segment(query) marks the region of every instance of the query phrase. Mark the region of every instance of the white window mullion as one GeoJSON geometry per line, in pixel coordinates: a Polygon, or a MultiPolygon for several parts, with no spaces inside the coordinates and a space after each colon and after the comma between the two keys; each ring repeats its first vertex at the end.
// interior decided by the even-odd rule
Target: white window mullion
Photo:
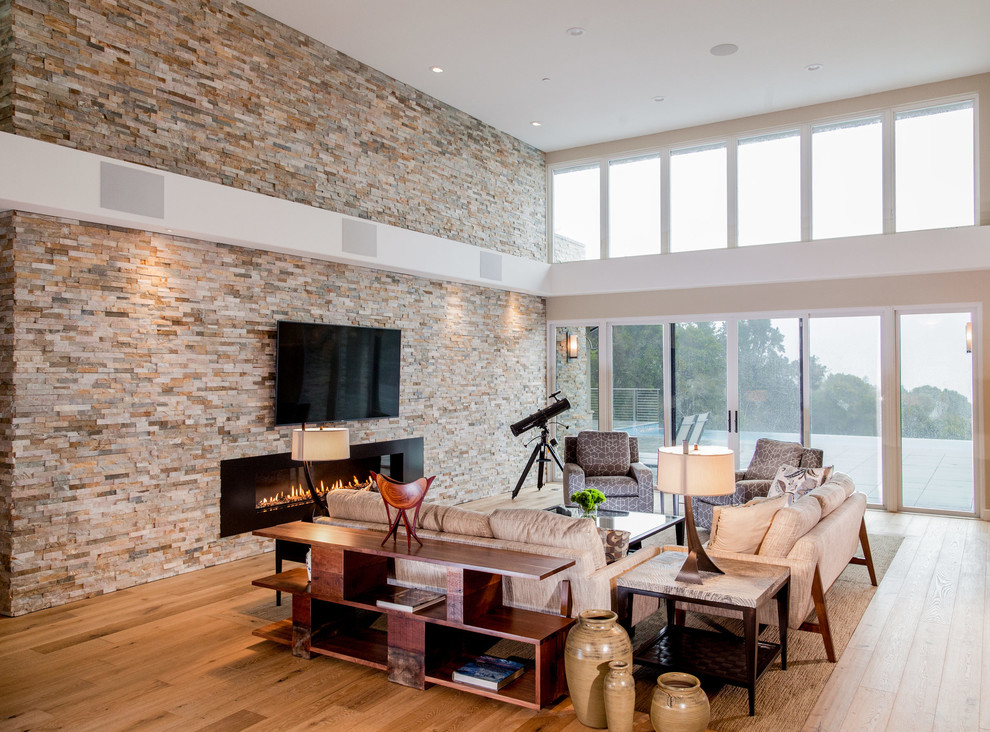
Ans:
{"type": "Polygon", "coordinates": [[[725,318],[726,342],[726,398],[727,410],[732,416],[732,422],[728,425],[727,446],[735,453],[736,467],[741,468],[738,464],[739,443],[738,414],[739,409],[738,388],[738,330],[739,318],[725,318]]]}
{"type": "Polygon", "coordinates": [[[598,357],[599,363],[599,431],[612,431],[612,376],[613,372],[612,361],[612,341],[611,324],[602,320],[598,323],[599,341],[599,353],[598,357]]]}
{"type": "Polygon", "coordinates": [[[801,241],[811,241],[812,237],[812,145],[811,124],[801,125],[801,160],[800,164],[801,170],[801,241]]]}
{"type": "Polygon", "coordinates": [[[661,254],[668,254],[670,251],[670,210],[670,153],[669,149],[664,149],[661,154],[661,254]]]}
{"type": "Polygon", "coordinates": [[[888,308],[881,315],[881,427],[883,437],[882,444],[882,501],[886,511],[897,512],[901,507],[901,429],[900,406],[900,369],[897,355],[898,351],[897,312],[888,308]]]}
{"type": "Polygon", "coordinates": [[[895,179],[894,130],[893,113],[889,109],[883,113],[882,118],[883,131],[882,135],[883,179],[883,233],[893,233],[896,229],[895,197],[895,179]]]}
{"type": "Polygon", "coordinates": [[[599,163],[600,173],[600,256],[602,260],[609,258],[609,244],[608,240],[609,232],[609,208],[608,201],[609,191],[608,187],[609,169],[609,162],[607,158],[603,158],[599,163]]]}
{"type": "Polygon", "coordinates": [[[727,149],[726,163],[727,167],[727,248],[735,248],[738,244],[738,138],[731,137],[726,141],[727,149]]]}

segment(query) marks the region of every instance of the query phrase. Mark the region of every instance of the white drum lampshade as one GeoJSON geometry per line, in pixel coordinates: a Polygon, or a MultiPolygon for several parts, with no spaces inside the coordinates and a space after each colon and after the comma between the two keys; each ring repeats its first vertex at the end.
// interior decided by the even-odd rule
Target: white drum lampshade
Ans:
{"type": "Polygon", "coordinates": [[[662,492],[687,496],[704,496],[727,495],[735,492],[735,466],[734,453],[726,447],[692,446],[686,454],[681,446],[661,447],[658,452],[658,487],[662,492]]]}
{"type": "Polygon", "coordinates": [[[308,462],[316,462],[347,459],[349,455],[349,431],[345,428],[330,428],[324,429],[293,429],[292,437],[291,456],[293,460],[308,462]]]}
{"type": "Polygon", "coordinates": [[[676,580],[693,584],[702,584],[702,571],[717,574],[723,573],[706,553],[699,539],[693,517],[692,496],[729,495],[735,493],[735,464],[734,453],[727,448],[695,445],[689,449],[686,444],[682,446],[661,447],[658,452],[658,488],[663,492],[685,496],[685,524],[688,548],[688,554],[676,580]]]}

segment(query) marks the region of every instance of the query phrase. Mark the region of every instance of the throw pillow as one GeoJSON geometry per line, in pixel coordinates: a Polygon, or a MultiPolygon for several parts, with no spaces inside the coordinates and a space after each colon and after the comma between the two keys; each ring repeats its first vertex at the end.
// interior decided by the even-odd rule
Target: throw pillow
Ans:
{"type": "Polygon", "coordinates": [[[804,468],[786,464],[779,467],[771,482],[767,497],[774,497],[787,494],[791,500],[802,497],[826,482],[832,473],[833,467],[829,466],[821,468],[804,468]]]}
{"type": "Polygon", "coordinates": [[[607,432],[583,431],[578,434],[577,443],[577,454],[578,464],[584,469],[586,476],[597,476],[624,475],[629,472],[630,460],[629,438],[627,433],[621,432],[607,432]]]}
{"type": "Polygon", "coordinates": [[[631,535],[629,531],[613,529],[599,528],[598,530],[603,544],[607,565],[625,557],[628,552],[631,535]]]}
{"type": "Polygon", "coordinates": [[[787,505],[786,495],[773,498],[757,498],[740,506],[715,506],[710,538],[707,549],[746,554],[755,554],[768,530],[776,512],[787,505]]]}

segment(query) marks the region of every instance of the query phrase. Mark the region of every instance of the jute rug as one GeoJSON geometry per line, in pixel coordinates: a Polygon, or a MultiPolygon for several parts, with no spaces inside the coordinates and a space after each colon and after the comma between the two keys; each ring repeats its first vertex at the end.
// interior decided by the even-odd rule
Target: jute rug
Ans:
{"type": "MultiPolygon", "coordinates": [[[[728,684],[718,687],[704,686],[710,697],[712,714],[709,728],[721,732],[731,732],[735,730],[784,732],[801,729],[835,667],[827,660],[821,636],[815,633],[790,630],[788,637],[788,669],[781,670],[779,660],[769,667],[756,684],[756,717],[748,717],[748,691],[728,684]]],[[[876,590],[871,584],[866,567],[849,565],[825,596],[836,654],[840,658],[876,590]]],[[[901,544],[902,537],[874,533],[870,538],[877,579],[881,580],[901,544]]],[[[637,683],[636,709],[649,714],[657,672],[649,667],[638,667],[635,672],[637,683]]],[[[633,641],[634,649],[645,642],[667,622],[662,606],[659,611],[637,626],[633,641]]],[[[761,636],[761,640],[776,642],[778,638],[776,627],[769,627],[761,636]]],[[[741,636],[743,624],[726,621],[721,623],[741,636]]],[[[652,543],[672,543],[662,532],[652,543]]],[[[706,627],[689,613],[687,624],[706,627]]]]}

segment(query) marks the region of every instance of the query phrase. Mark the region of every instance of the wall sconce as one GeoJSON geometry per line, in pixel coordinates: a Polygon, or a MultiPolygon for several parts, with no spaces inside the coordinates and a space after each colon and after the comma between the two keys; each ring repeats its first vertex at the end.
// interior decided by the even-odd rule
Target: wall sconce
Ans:
{"type": "Polygon", "coordinates": [[[565,333],[565,339],[566,353],[568,361],[576,359],[578,356],[579,333],[565,333]]]}
{"type": "Polygon", "coordinates": [[[966,325],[966,352],[971,355],[972,352],[972,323],[968,322],[966,325]]]}

